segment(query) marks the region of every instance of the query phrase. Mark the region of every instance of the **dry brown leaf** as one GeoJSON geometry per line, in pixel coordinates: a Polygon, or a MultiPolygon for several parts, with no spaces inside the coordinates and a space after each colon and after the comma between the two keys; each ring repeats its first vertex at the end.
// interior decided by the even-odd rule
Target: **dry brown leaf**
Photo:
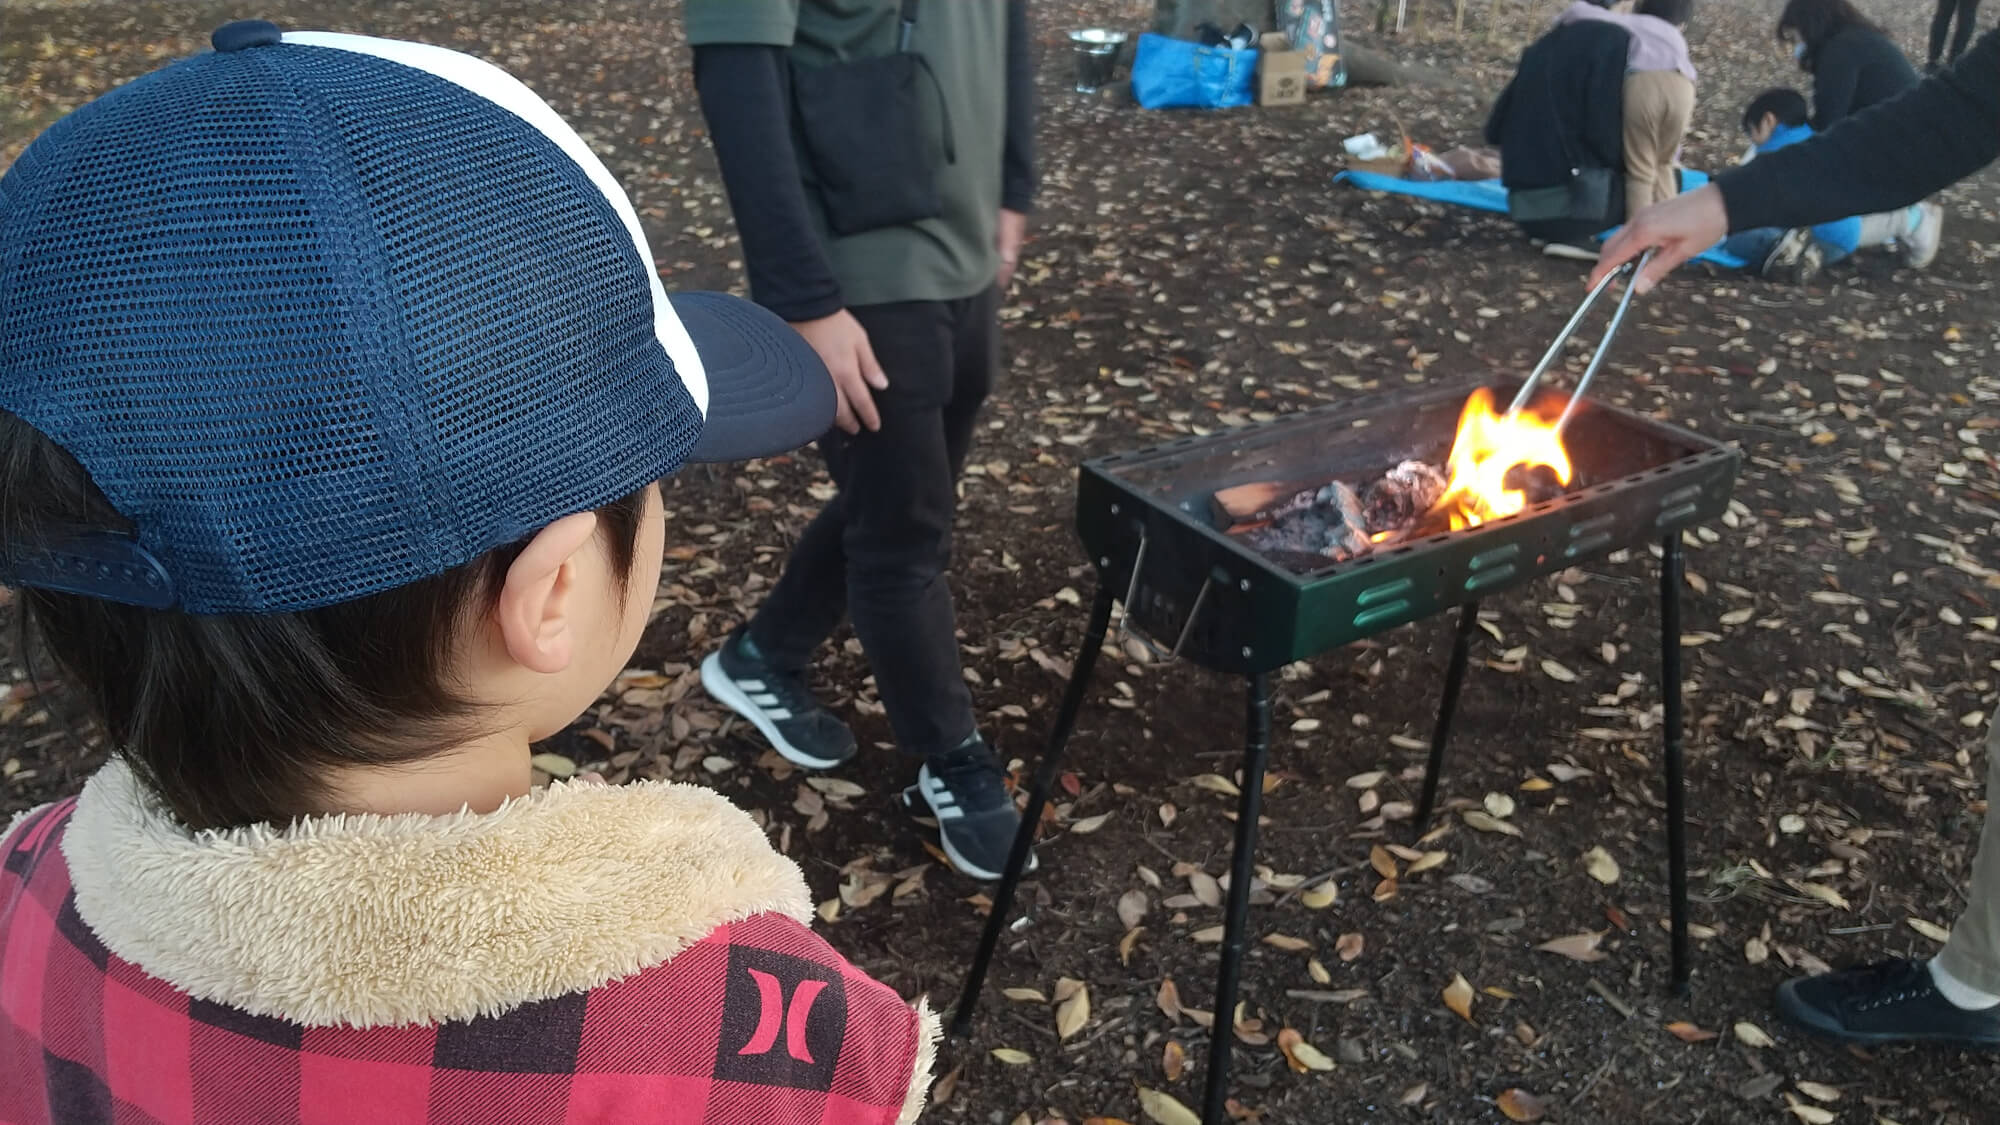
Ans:
{"type": "Polygon", "coordinates": [[[1194,931],[1190,936],[1193,941],[1198,944],[1219,944],[1225,937],[1225,927],[1220,924],[1194,931]]]}
{"type": "Polygon", "coordinates": [[[1085,1027],[1090,1020],[1090,1004],[1088,986],[1079,981],[1073,994],[1058,1004],[1056,1015],[1056,1025],[1059,1041],[1069,1039],[1085,1027]]]}
{"type": "Polygon", "coordinates": [[[1563,665],[1551,659],[1543,659],[1540,664],[1542,671],[1551,678],[1563,683],[1574,683],[1577,679],[1576,674],[1563,665]]]}
{"type": "Polygon", "coordinates": [[[1387,778],[1387,772],[1378,770],[1352,776],[1346,780],[1345,784],[1349,789],[1366,790],[1374,788],[1387,778]]]}
{"type": "Polygon", "coordinates": [[[1598,948],[1607,931],[1581,933],[1548,941],[1537,946],[1538,950],[1557,954],[1581,962],[1593,962],[1605,960],[1608,956],[1598,948]]]}
{"type": "Polygon", "coordinates": [[[1462,815],[1464,822],[1469,826],[1479,831],[1504,834],[1516,837],[1523,835],[1521,829],[1511,823],[1497,819],[1483,810],[1466,810],[1462,815]]]}
{"type": "Polygon", "coordinates": [[[1426,1098],[1428,1094],[1427,1084],[1420,1083],[1410,1087],[1402,1093],[1398,1100],[1399,1105],[1407,1107],[1419,1106],[1426,1098]]]}
{"type": "Polygon", "coordinates": [[[930,1094],[930,1105],[941,1106],[949,1103],[955,1094],[957,1086],[964,1069],[964,1064],[962,1063],[937,1081],[930,1094]]]}
{"type": "Polygon", "coordinates": [[[1111,817],[1112,813],[1105,813],[1085,818],[1073,823],[1070,828],[1070,832],[1074,834],[1091,834],[1102,828],[1111,817]]]}
{"type": "Polygon", "coordinates": [[[1201,1118],[1186,1106],[1170,1095],[1143,1087],[1137,1087],[1137,1094],[1142,1112],[1156,1125],[1201,1125],[1201,1118]]]}
{"type": "Polygon", "coordinates": [[[1733,1030],[1736,1038],[1745,1045],[1754,1048],[1766,1048],[1775,1046],[1775,1042],[1758,1026],[1747,1021],[1740,1021],[1735,1024],[1733,1030]]]}
{"type": "Polygon", "coordinates": [[[1941,943],[1947,942],[1950,938],[1950,930],[1924,919],[1912,916],[1907,919],[1907,924],[1918,933],[1934,941],[1941,943]]]}
{"type": "Polygon", "coordinates": [[[1131,929],[1121,938],[1118,948],[1121,964],[1129,966],[1130,961],[1139,939],[1146,931],[1146,927],[1140,926],[1131,929]]]}
{"type": "Polygon", "coordinates": [[[1531,1094],[1518,1088],[1510,1088],[1502,1093],[1496,1100],[1498,1107],[1510,1120],[1518,1122],[1531,1122],[1540,1120],[1546,1113],[1546,1107],[1542,1100],[1531,1094]]]}
{"type": "Polygon", "coordinates": [[[1399,868],[1394,858],[1380,845],[1371,846],[1369,859],[1371,867],[1384,879],[1396,879],[1399,874],[1399,868]]]}
{"type": "Polygon", "coordinates": [[[1177,1026],[1183,1014],[1177,987],[1173,979],[1169,977],[1162,980],[1156,996],[1156,1004],[1165,1016],[1177,1026]]]}
{"type": "Polygon", "coordinates": [[[1277,933],[1267,935],[1263,939],[1264,943],[1278,949],[1289,952],[1303,952],[1312,948],[1312,942],[1288,935],[1277,933]]]}
{"type": "Polygon", "coordinates": [[[1379,903],[1388,901],[1396,897],[1399,891],[1399,882],[1395,879],[1383,879],[1377,885],[1372,894],[1373,900],[1379,903]]]}
{"type": "Polygon", "coordinates": [[[1801,1093],[1819,1102],[1830,1103],[1838,1101],[1843,1096],[1839,1089],[1816,1082],[1801,1080],[1794,1083],[1796,1087],[1801,1093]]]}
{"type": "Polygon", "coordinates": [[[1047,997],[1037,989],[1021,987],[1010,987],[1003,990],[1003,995],[1011,1001],[1044,1004],[1049,1002],[1047,997]]]}
{"type": "Polygon", "coordinates": [[[1136,889],[1123,894],[1118,901],[1116,911],[1123,926],[1128,930],[1137,927],[1144,918],[1150,908],[1150,901],[1145,892],[1136,889]]]}
{"type": "Polygon", "coordinates": [[[1222,898],[1221,888],[1217,879],[1203,871],[1198,870],[1188,873],[1187,878],[1192,892],[1204,906],[1215,907],[1220,905],[1222,898]]]}
{"type": "Polygon", "coordinates": [[[1837,1120],[1836,1114],[1823,1108],[1806,1103],[1793,1101],[1786,1109],[1807,1125],[1830,1125],[1837,1120]]]}
{"type": "Polygon", "coordinates": [[[1472,1022],[1471,1009],[1474,997],[1474,990],[1461,974],[1455,974],[1453,979],[1443,992],[1444,1003],[1452,1011],[1468,1022],[1472,1022]]]}
{"type": "Polygon", "coordinates": [[[1520,784],[1519,789],[1528,792],[1540,792],[1554,789],[1554,783],[1540,777],[1531,776],[1520,784]]]}
{"type": "Polygon", "coordinates": [[[1482,803],[1488,813],[1497,819],[1504,820],[1510,817],[1515,813],[1517,806],[1513,798],[1503,793],[1495,792],[1489,792],[1484,797],[1482,803]]]}
{"type": "Polygon", "coordinates": [[[1033,1058],[1025,1052],[1013,1048],[1000,1047],[992,1049],[991,1054],[996,1060],[1009,1065],[1027,1065],[1033,1063],[1033,1058]]]}
{"type": "Polygon", "coordinates": [[[566,779],[575,775],[578,767],[573,760],[565,756],[552,753],[541,753],[531,756],[530,763],[532,767],[548,774],[553,778],[566,779]]]}
{"type": "Polygon", "coordinates": [[[1427,851],[1411,863],[1407,870],[1405,875],[1416,875],[1437,868],[1449,860],[1449,853],[1445,851],[1427,851]]]}
{"type": "Polygon", "coordinates": [[[1281,1030],[1276,1037],[1276,1044],[1293,1070],[1298,1073],[1325,1072],[1335,1069],[1333,1061],[1304,1039],[1300,1033],[1294,1029],[1288,1027],[1281,1030]]]}
{"type": "Polygon", "coordinates": [[[1169,1039],[1163,1048],[1162,1061],[1163,1072],[1168,1082],[1178,1082],[1185,1073],[1187,1054],[1186,1050],[1178,1041],[1169,1039]]]}
{"type": "Polygon", "coordinates": [[[1821,883],[1795,881],[1792,885],[1808,896],[1843,910],[1851,909],[1849,902],[1834,888],[1821,883]]]}
{"type": "Polygon", "coordinates": [[[1333,881],[1328,880],[1300,893],[1299,899],[1304,906],[1311,909],[1324,909],[1333,905],[1337,898],[1337,886],[1333,881]]]}
{"type": "Polygon", "coordinates": [[[1615,884],[1620,876],[1620,867],[1602,846],[1595,846],[1585,853],[1583,859],[1586,872],[1590,877],[1605,885],[1615,884]]]}
{"type": "Polygon", "coordinates": [[[1693,1023],[1685,1021],[1679,1021],[1666,1025],[1666,1030],[1685,1043],[1695,1043],[1718,1039],[1720,1033],[1703,1029],[1693,1023]]]}
{"type": "Polygon", "coordinates": [[[1201,775],[1192,779],[1192,783],[1198,788],[1230,796],[1240,796],[1240,788],[1232,781],[1215,773],[1201,775]]]}
{"type": "Polygon", "coordinates": [[[1365,937],[1359,933],[1347,933],[1339,936],[1336,945],[1336,950],[1342,962],[1352,962],[1363,954],[1365,946],[1365,937]]]}

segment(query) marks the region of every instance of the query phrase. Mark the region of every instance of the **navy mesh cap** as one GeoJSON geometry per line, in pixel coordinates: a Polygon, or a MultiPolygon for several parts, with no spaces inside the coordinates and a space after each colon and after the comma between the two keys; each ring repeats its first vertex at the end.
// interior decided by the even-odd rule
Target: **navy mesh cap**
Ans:
{"type": "Polygon", "coordinates": [[[524,85],[484,61],[433,46],[243,23],[218,31],[215,51],[176,63],[115,90],[50,127],[0,179],[0,405],[66,448],[137,531],[136,544],[101,537],[0,561],[0,579],[200,613],[289,612],[351,600],[436,575],[576,512],[595,508],[670,474],[687,460],[734,460],[794,450],[827,430],[836,405],[828,373],[797,333],[762,308],[721,294],[665,294],[631,203],[582,140],[524,85]]]}

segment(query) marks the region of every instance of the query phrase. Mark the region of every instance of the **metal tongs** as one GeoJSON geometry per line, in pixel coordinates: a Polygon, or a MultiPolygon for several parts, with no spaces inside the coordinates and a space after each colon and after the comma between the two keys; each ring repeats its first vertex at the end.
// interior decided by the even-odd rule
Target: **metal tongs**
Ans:
{"type": "Polygon", "coordinates": [[[1572,415],[1590,383],[1604,363],[1611,341],[1621,325],[1634,294],[1637,273],[1645,268],[1655,252],[1649,248],[1635,263],[1629,262],[1608,274],[1593,287],[1523,384],[1505,415],[1505,420],[1512,421],[1532,398],[1542,377],[1551,366],[1590,309],[1615,278],[1625,275],[1629,279],[1596,351],[1554,426],[1554,432],[1559,435],[1572,415]]]}

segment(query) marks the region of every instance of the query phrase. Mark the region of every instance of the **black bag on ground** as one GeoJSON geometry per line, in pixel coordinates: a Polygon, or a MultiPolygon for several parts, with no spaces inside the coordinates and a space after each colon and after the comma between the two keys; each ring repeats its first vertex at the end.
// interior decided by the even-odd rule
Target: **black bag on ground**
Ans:
{"type": "Polygon", "coordinates": [[[901,6],[898,50],[890,55],[813,67],[793,64],[791,76],[794,118],[807,179],[819,195],[832,234],[843,237],[938,217],[943,209],[938,184],[939,158],[955,164],[955,149],[943,91],[927,60],[907,49],[915,21],[916,0],[905,0],[901,6]],[[934,144],[925,127],[922,101],[927,96],[937,99],[942,136],[934,144]]]}

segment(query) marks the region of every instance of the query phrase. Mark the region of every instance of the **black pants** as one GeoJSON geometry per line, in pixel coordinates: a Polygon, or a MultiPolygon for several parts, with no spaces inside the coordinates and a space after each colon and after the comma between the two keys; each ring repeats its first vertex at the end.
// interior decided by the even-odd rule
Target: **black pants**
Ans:
{"type": "Polygon", "coordinates": [[[1953,17],[1957,17],[1957,28],[1951,42],[1950,58],[1953,62],[1964,52],[1975,30],[1980,0],[1939,0],[1930,31],[1928,61],[1935,66],[1942,58],[1947,36],[1951,29],[1953,17]]]}
{"type": "Polygon", "coordinates": [[[958,477],[964,465],[980,408],[991,389],[999,366],[997,319],[999,295],[997,287],[972,298],[945,302],[915,302],[853,308],[891,385],[873,396],[881,417],[881,429],[852,436],[833,430],[819,444],[839,493],[807,526],[774,589],[750,623],[751,638],[773,664],[800,671],[843,618],[850,614],[897,742],[906,753],[929,754],[955,747],[976,731],[976,718],[961,668],[953,605],[947,578],[958,477]]]}

